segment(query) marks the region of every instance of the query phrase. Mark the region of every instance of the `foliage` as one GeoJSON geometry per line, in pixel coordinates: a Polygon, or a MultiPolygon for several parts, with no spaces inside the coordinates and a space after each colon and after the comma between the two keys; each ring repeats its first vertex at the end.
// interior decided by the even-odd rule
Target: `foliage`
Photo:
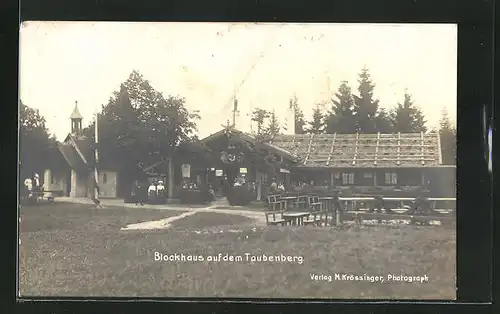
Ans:
{"type": "Polygon", "coordinates": [[[268,124],[265,128],[264,133],[266,138],[269,139],[273,139],[276,135],[280,134],[280,130],[281,128],[279,122],[277,118],[274,109],[269,115],[269,119],[268,124]]]}
{"type": "Polygon", "coordinates": [[[439,124],[439,131],[441,143],[441,147],[442,157],[443,164],[450,165],[456,165],[456,147],[457,143],[456,138],[456,128],[452,123],[449,117],[448,111],[444,107],[441,112],[441,118],[439,124]]]}
{"type": "MultiPolygon", "coordinates": [[[[134,70],[129,77],[121,86],[120,90],[114,92],[107,105],[103,109],[100,115],[99,134],[103,155],[120,156],[112,159],[121,161],[121,167],[127,169],[133,166],[144,167],[162,161],[166,158],[171,157],[180,143],[191,141],[195,139],[196,125],[196,120],[200,118],[198,114],[189,112],[185,106],[185,98],[170,96],[165,97],[159,92],[154,89],[151,85],[139,72],[134,70]]],[[[93,136],[94,130],[93,122],[85,131],[89,135],[93,136]]]]}
{"type": "Polygon", "coordinates": [[[294,117],[294,133],[297,134],[305,134],[304,127],[306,124],[303,111],[301,109],[296,96],[294,96],[291,101],[291,106],[293,111],[294,117]]]}
{"type": "Polygon", "coordinates": [[[375,85],[372,81],[367,68],[363,68],[359,76],[358,82],[359,84],[358,89],[359,95],[353,95],[354,99],[354,111],[356,118],[356,127],[358,132],[363,133],[376,133],[376,118],[379,100],[373,98],[373,93],[375,85]]]}
{"type": "Polygon", "coordinates": [[[313,114],[312,119],[308,124],[310,125],[306,128],[307,133],[318,134],[324,133],[325,129],[325,116],[321,109],[319,105],[313,109],[313,114]]]}
{"type": "Polygon", "coordinates": [[[257,109],[254,109],[251,115],[251,121],[256,122],[257,124],[257,130],[256,135],[259,137],[263,136],[265,132],[265,130],[264,126],[266,121],[270,116],[270,112],[264,109],[259,108],[255,108],[257,109]]]}
{"type": "Polygon", "coordinates": [[[416,132],[425,132],[427,131],[425,118],[421,109],[414,105],[411,97],[412,95],[405,91],[404,100],[403,104],[399,103],[390,113],[390,120],[395,132],[403,132],[407,133],[416,132]]]}
{"type": "Polygon", "coordinates": [[[356,133],[356,124],[355,117],[353,112],[354,106],[354,99],[350,88],[347,81],[343,81],[336,94],[335,95],[338,100],[332,99],[332,105],[331,109],[328,113],[325,120],[326,128],[327,133],[356,133]]]}
{"type": "Polygon", "coordinates": [[[392,125],[390,117],[390,113],[384,108],[379,108],[378,114],[375,118],[376,131],[382,133],[393,133],[394,131],[393,125],[392,125]]]}
{"type": "Polygon", "coordinates": [[[45,126],[46,121],[44,117],[40,114],[39,110],[31,108],[20,101],[19,128],[19,153],[20,173],[21,183],[27,176],[32,176],[35,172],[39,174],[42,179],[45,168],[59,166],[60,157],[57,148],[57,142],[55,138],[49,134],[48,130],[45,126]]]}

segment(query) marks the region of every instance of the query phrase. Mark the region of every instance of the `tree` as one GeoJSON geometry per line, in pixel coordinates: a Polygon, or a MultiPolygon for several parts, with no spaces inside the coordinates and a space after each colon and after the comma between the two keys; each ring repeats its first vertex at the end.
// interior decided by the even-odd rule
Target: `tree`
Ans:
{"type": "Polygon", "coordinates": [[[414,105],[411,97],[412,95],[405,91],[404,100],[403,104],[399,103],[392,111],[390,114],[390,120],[395,132],[405,132],[409,133],[414,132],[426,132],[427,130],[426,125],[425,127],[426,121],[424,115],[420,108],[414,105]]]}
{"type": "Polygon", "coordinates": [[[385,108],[379,108],[379,110],[376,117],[375,118],[376,131],[382,133],[392,133],[395,131],[394,130],[390,116],[390,115],[385,108]]]}
{"type": "Polygon", "coordinates": [[[306,124],[304,117],[303,111],[301,109],[296,96],[294,96],[291,101],[291,106],[293,111],[294,117],[294,134],[305,134],[304,127],[306,124]]]}
{"type": "Polygon", "coordinates": [[[328,113],[327,117],[325,118],[326,130],[327,133],[356,133],[356,124],[355,117],[353,111],[354,105],[354,101],[352,93],[347,81],[343,81],[337,92],[335,95],[338,100],[332,99],[332,105],[331,109],[328,113]]]}
{"type": "MultiPolygon", "coordinates": [[[[126,164],[137,163],[141,166],[147,166],[162,161],[166,157],[171,157],[174,151],[180,143],[195,140],[196,121],[200,117],[195,113],[190,113],[185,106],[185,100],[180,97],[169,96],[165,97],[159,92],[154,89],[151,85],[139,72],[134,70],[122,85],[119,91],[115,91],[107,104],[102,111],[100,123],[100,137],[109,138],[108,144],[108,150],[113,150],[120,155],[121,159],[127,159],[126,164]],[[124,151],[125,146],[130,153],[129,157],[125,157],[119,153],[124,151]],[[120,136],[120,141],[113,143],[112,139],[120,136]],[[123,148],[118,149],[119,145],[123,148]]],[[[93,133],[93,125],[91,125],[87,132],[93,133]]]]}
{"type": "Polygon", "coordinates": [[[55,137],[50,135],[45,125],[46,121],[44,117],[40,114],[39,110],[31,108],[20,101],[19,128],[19,167],[21,182],[27,177],[37,173],[43,178],[43,173],[45,169],[60,166],[58,157],[57,144],[55,137]]]}
{"type": "Polygon", "coordinates": [[[358,84],[359,82],[358,90],[360,96],[354,95],[354,108],[353,110],[356,118],[356,128],[359,133],[376,133],[376,122],[375,122],[378,109],[379,100],[373,99],[373,92],[375,85],[372,81],[367,68],[365,66],[359,75],[358,84]]]}
{"type": "Polygon", "coordinates": [[[267,110],[259,108],[257,108],[253,110],[251,117],[251,121],[252,121],[257,123],[257,131],[256,135],[258,136],[262,136],[263,135],[265,130],[264,127],[265,121],[270,117],[270,113],[267,110]]]}
{"type": "Polygon", "coordinates": [[[277,118],[274,109],[269,115],[269,121],[267,126],[265,129],[264,133],[267,140],[269,140],[273,139],[276,135],[280,134],[280,130],[281,128],[279,122],[277,118]]]}
{"type": "Polygon", "coordinates": [[[447,110],[444,107],[441,112],[441,117],[439,123],[439,130],[441,146],[442,160],[443,164],[450,165],[456,164],[456,128],[452,124],[447,110]]]}
{"type": "Polygon", "coordinates": [[[314,109],[313,110],[313,114],[312,119],[309,123],[307,130],[308,133],[317,134],[319,134],[324,133],[325,123],[325,117],[319,105],[314,109]]]}

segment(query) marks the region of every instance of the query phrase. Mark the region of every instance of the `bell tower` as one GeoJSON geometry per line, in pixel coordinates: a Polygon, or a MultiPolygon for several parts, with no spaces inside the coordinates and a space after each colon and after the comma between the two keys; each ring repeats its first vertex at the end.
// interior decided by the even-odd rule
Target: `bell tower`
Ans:
{"type": "Polygon", "coordinates": [[[82,133],[82,123],[83,117],[79,111],[78,108],[78,103],[79,102],[75,101],[75,106],[72,113],[70,117],[71,123],[71,134],[76,136],[80,136],[82,133]]]}

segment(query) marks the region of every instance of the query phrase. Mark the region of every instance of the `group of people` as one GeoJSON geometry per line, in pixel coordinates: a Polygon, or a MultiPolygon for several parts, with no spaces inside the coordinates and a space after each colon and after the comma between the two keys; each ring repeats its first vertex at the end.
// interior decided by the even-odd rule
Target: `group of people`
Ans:
{"type": "Polygon", "coordinates": [[[37,173],[32,173],[34,174],[30,177],[26,178],[24,181],[22,194],[21,196],[26,199],[32,197],[34,192],[40,192],[44,189],[43,188],[41,184],[39,176],[37,173]]]}
{"type": "Polygon", "coordinates": [[[160,181],[154,181],[150,183],[148,181],[144,182],[141,181],[136,179],[131,190],[131,195],[136,205],[144,205],[147,201],[149,197],[166,197],[166,191],[165,193],[166,188],[163,181],[159,180],[160,181]]]}
{"type": "Polygon", "coordinates": [[[273,178],[272,183],[271,181],[270,187],[271,193],[278,193],[283,192],[286,190],[284,182],[280,181],[279,184],[276,179],[277,178],[273,178]]]}

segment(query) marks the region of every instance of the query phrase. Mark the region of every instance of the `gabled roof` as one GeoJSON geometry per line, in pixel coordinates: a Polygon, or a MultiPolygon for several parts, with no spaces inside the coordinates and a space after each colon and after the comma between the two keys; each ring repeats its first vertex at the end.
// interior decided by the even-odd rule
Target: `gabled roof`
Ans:
{"type": "Polygon", "coordinates": [[[75,105],[75,106],[71,115],[70,114],[70,119],[83,119],[83,117],[79,111],[77,104],[76,102],[75,105]]]}
{"type": "Polygon", "coordinates": [[[58,148],[64,158],[70,167],[78,171],[82,171],[84,172],[89,171],[89,166],[85,164],[85,163],[81,158],[78,153],[73,146],[65,143],[58,143],[58,148]]]}
{"type": "Polygon", "coordinates": [[[278,146],[273,143],[267,142],[260,142],[257,138],[250,134],[241,131],[231,127],[229,128],[225,128],[199,141],[204,145],[210,142],[223,136],[230,135],[235,135],[246,141],[251,143],[262,149],[266,149],[272,152],[290,160],[295,162],[299,160],[299,156],[290,151],[278,146]]]}
{"type": "MultiPolygon", "coordinates": [[[[74,168],[78,165],[81,166],[81,164],[85,165],[85,169],[92,169],[95,165],[94,144],[91,139],[84,136],[75,136],[71,134],[68,134],[63,143],[59,143],[59,149],[65,158],[68,163],[70,167],[74,168]],[[71,149],[67,148],[70,147],[71,149]]],[[[116,164],[101,154],[98,167],[104,169],[109,170],[116,169],[116,164]]],[[[76,169],[84,170],[80,167],[76,169]]]]}
{"type": "Polygon", "coordinates": [[[290,135],[278,135],[273,139],[272,144],[299,156],[301,161],[297,166],[306,167],[351,167],[355,168],[392,167],[429,167],[441,165],[441,155],[439,133],[407,133],[385,134],[376,134],[312,134],[290,135]]]}

